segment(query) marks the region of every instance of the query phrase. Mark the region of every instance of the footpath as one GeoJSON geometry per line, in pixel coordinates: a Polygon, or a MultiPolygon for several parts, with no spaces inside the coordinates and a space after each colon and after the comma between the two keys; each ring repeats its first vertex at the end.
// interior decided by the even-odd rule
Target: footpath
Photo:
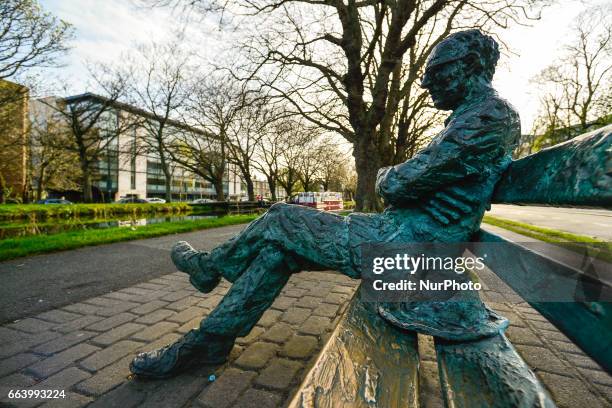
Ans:
{"type": "MultiPolygon", "coordinates": [[[[197,325],[201,318],[210,312],[230,286],[224,281],[212,294],[204,295],[190,288],[186,275],[178,272],[14,322],[0,327],[0,388],[2,405],[20,407],[174,407],[280,407],[288,402],[324,344],[356,289],[358,282],[333,272],[304,272],[293,276],[279,297],[247,337],[239,339],[227,364],[219,367],[202,367],[167,380],[148,381],[129,377],[129,361],[138,351],[156,348],[176,340],[179,336],[197,325]],[[66,399],[7,399],[9,390],[65,390],[66,399]]],[[[551,392],[560,407],[607,407],[612,403],[612,378],[493,274],[489,272],[480,276],[485,285],[484,298],[491,307],[510,319],[511,325],[507,333],[515,347],[551,392]]],[[[420,336],[422,400],[425,407],[442,406],[431,338],[420,336]]]]}
{"type": "MultiPolygon", "coordinates": [[[[6,407],[198,407],[222,408],[227,407],[283,407],[289,402],[344,312],[359,283],[335,272],[304,272],[293,275],[285,289],[247,337],[238,339],[228,363],[221,366],[204,366],[170,379],[153,381],[131,378],[128,365],[135,354],[171,343],[200,322],[216,305],[230,287],[224,280],[213,293],[204,295],[192,288],[185,274],[177,272],[162,274],[140,283],[124,284],[93,296],[67,302],[43,312],[28,313],[28,317],[0,325],[0,407],[6,407]],[[65,399],[8,399],[10,390],[64,390],[65,399]]],[[[607,373],[490,271],[478,274],[484,287],[482,295],[489,306],[511,321],[507,334],[514,346],[548,389],[560,408],[612,407],[612,377],[607,373]]],[[[422,407],[443,407],[432,338],[419,335],[421,396],[422,407]]],[[[123,249],[126,254],[146,245],[165,258],[171,243],[184,237],[175,235],[139,242],[123,249]]],[[[206,247],[215,245],[234,229],[220,229],[207,237],[206,247]]],[[[86,257],[91,248],[74,255],[76,264],[86,257]]],[[[37,263],[49,263],[53,253],[37,259],[37,263]]],[[[14,260],[0,265],[0,269],[12,267],[14,260]]],[[[90,276],[96,276],[90,265],[86,265],[90,276]]],[[[26,257],[24,270],[31,260],[26,257]]]]}

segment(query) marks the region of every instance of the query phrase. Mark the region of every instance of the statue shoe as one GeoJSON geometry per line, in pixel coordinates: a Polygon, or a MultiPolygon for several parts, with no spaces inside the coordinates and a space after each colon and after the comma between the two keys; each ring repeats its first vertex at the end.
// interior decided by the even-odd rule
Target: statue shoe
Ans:
{"type": "Polygon", "coordinates": [[[209,293],[217,286],[221,279],[221,275],[214,271],[213,268],[205,266],[209,253],[196,251],[191,245],[184,241],[180,241],[174,245],[171,251],[171,259],[179,271],[187,273],[190,277],[190,282],[195,288],[204,293],[209,293]]]}
{"type": "Polygon", "coordinates": [[[196,329],[189,332],[183,337],[174,343],[153,351],[138,354],[130,364],[130,371],[139,377],[152,378],[166,378],[175,375],[192,367],[200,365],[219,365],[225,363],[235,341],[224,338],[205,336],[201,338],[196,329]]]}

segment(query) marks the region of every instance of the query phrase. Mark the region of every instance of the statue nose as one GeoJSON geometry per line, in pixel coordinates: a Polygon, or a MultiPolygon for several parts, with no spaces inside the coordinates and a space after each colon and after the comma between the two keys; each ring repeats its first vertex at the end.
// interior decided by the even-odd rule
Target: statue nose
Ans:
{"type": "Polygon", "coordinates": [[[425,74],[421,80],[420,88],[426,88],[424,89],[428,88],[431,83],[431,82],[428,76],[426,75],[425,74]]]}

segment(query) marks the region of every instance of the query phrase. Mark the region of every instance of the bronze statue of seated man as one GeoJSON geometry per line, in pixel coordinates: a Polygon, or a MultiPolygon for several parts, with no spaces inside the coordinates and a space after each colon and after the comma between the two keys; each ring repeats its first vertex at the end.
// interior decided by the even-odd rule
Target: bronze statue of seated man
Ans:
{"type": "MultiPolygon", "coordinates": [[[[364,243],[465,242],[477,231],[484,213],[489,205],[495,184],[511,161],[511,155],[520,135],[519,117],[514,108],[498,96],[491,84],[499,53],[495,40],[477,30],[468,30],[451,35],[435,47],[427,63],[421,86],[429,91],[436,108],[453,111],[445,123],[445,127],[426,148],[404,163],[380,170],[376,190],[388,206],[382,214],[352,213],[346,217],[295,205],[275,204],[237,236],[208,253],[196,251],[185,242],[177,243],[172,252],[172,259],[179,270],[189,274],[191,283],[202,292],[207,293],[214,289],[222,277],[234,284],[218,305],[200,325],[173,344],[135,357],[130,366],[132,372],[140,376],[159,378],[170,376],[194,364],[220,364],[226,360],[236,338],[247,335],[284,287],[292,273],[304,270],[335,270],[356,279],[360,278],[360,245],[364,243]]],[[[394,323],[404,324],[410,329],[410,313],[388,310],[381,315],[394,323]]]]}

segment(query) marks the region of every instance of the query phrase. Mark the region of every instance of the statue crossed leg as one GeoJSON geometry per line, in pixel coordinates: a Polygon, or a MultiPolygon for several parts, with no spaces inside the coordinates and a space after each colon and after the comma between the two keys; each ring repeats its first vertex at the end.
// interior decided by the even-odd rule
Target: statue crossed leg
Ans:
{"type": "Polygon", "coordinates": [[[207,293],[214,289],[222,277],[234,284],[218,305],[201,323],[199,328],[191,331],[174,344],[152,352],[139,354],[133,361],[130,367],[132,372],[142,376],[162,378],[176,373],[194,364],[219,364],[225,361],[237,337],[246,336],[282,290],[292,273],[305,269],[312,270],[335,269],[357,279],[359,274],[351,263],[348,245],[348,226],[344,217],[304,207],[275,203],[268,212],[252,223],[236,237],[209,253],[195,251],[187,243],[181,242],[174,246],[172,257],[178,269],[189,274],[191,283],[201,291],[207,293]]]}
{"type": "MultiPolygon", "coordinates": [[[[476,29],[452,34],[434,48],[427,62],[422,84],[429,92],[436,108],[454,111],[445,122],[446,126],[426,148],[404,163],[381,169],[376,182],[377,192],[389,206],[383,214],[354,214],[344,217],[303,207],[277,204],[237,236],[208,254],[195,251],[187,243],[179,243],[173,250],[172,257],[179,270],[187,272],[193,285],[203,292],[210,292],[223,277],[234,284],[213,312],[195,329],[173,344],[152,352],[139,354],[130,365],[133,374],[157,378],[169,376],[195,363],[220,363],[226,360],[236,338],[247,334],[280,292],[292,273],[302,270],[334,269],[354,278],[360,278],[360,244],[371,242],[466,242],[478,228],[498,180],[511,161],[511,154],[520,137],[520,119],[513,107],[497,95],[491,84],[499,53],[496,41],[476,29]]],[[[488,310],[479,301],[452,305],[441,302],[417,307],[411,302],[378,306],[379,314],[389,322],[405,329],[414,330],[456,341],[490,336],[507,326],[507,321],[488,310]]]]}

